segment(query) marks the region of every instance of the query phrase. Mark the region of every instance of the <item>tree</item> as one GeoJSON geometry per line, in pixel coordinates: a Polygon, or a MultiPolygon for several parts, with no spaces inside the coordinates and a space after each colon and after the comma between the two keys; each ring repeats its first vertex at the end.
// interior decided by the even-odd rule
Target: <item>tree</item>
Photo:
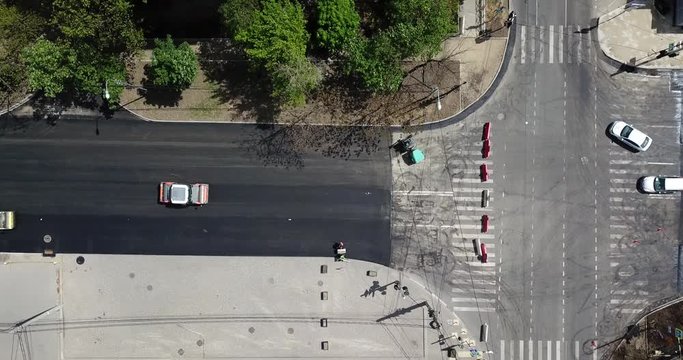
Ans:
{"type": "Polygon", "coordinates": [[[255,13],[259,8],[259,0],[226,0],[219,6],[219,12],[221,15],[223,24],[229,36],[234,37],[240,29],[244,29],[251,23],[255,13]]]}
{"type": "Polygon", "coordinates": [[[192,83],[197,75],[198,67],[198,62],[196,54],[186,41],[176,47],[169,34],[165,40],[155,40],[156,47],[153,51],[152,62],[150,68],[151,79],[153,84],[157,86],[168,87],[177,90],[187,89],[192,83]]]}
{"type": "Polygon", "coordinates": [[[317,67],[305,58],[300,58],[290,63],[279,65],[273,73],[273,96],[280,99],[284,104],[294,106],[300,106],[305,104],[306,96],[318,86],[322,78],[320,71],[317,67]]]}
{"type": "Polygon", "coordinates": [[[135,25],[132,15],[132,6],[128,0],[53,0],[53,14],[51,20],[52,25],[60,32],[60,38],[72,44],[87,43],[99,51],[106,54],[119,54],[124,58],[131,58],[141,48],[144,42],[142,31],[135,25]]]}
{"type": "Polygon", "coordinates": [[[29,86],[33,91],[37,90],[41,90],[49,97],[54,97],[63,92],[72,77],[72,69],[76,61],[76,55],[67,47],[42,38],[36,41],[33,45],[26,48],[23,52],[23,57],[28,69],[28,80],[29,86]]]}
{"type": "Polygon", "coordinates": [[[375,93],[386,93],[397,92],[404,77],[404,73],[400,66],[401,55],[399,51],[392,45],[391,41],[390,34],[386,32],[381,32],[373,38],[369,40],[361,36],[357,36],[349,43],[348,50],[349,56],[346,68],[348,74],[354,73],[359,77],[365,87],[375,93]]]}
{"type": "Polygon", "coordinates": [[[400,52],[402,57],[420,56],[431,57],[439,52],[442,41],[450,34],[457,30],[457,22],[458,0],[392,0],[388,12],[390,25],[388,31],[394,45],[400,52]]]}
{"type": "Polygon", "coordinates": [[[44,25],[44,21],[41,17],[34,13],[22,10],[14,6],[9,6],[0,0],[0,89],[5,92],[12,92],[16,91],[21,87],[27,77],[25,64],[23,63],[21,55],[24,48],[32,44],[38,37],[44,25]]]}
{"type": "Polygon", "coordinates": [[[294,4],[288,0],[264,0],[261,9],[255,13],[251,23],[245,28],[239,29],[235,39],[244,46],[247,56],[260,66],[271,72],[281,64],[288,64],[305,57],[307,44],[310,37],[306,30],[306,21],[304,17],[302,8],[298,3],[294,4]]]}
{"type": "MultiPolygon", "coordinates": [[[[105,83],[117,83],[125,80],[126,70],[126,61],[131,59],[143,45],[142,31],[137,28],[132,18],[132,7],[127,0],[53,0],[52,5],[52,16],[49,22],[54,30],[50,32],[55,38],[43,39],[27,49],[23,54],[27,62],[30,88],[43,90],[48,97],[55,97],[63,92],[78,95],[101,96],[105,83]]],[[[110,89],[111,100],[116,102],[121,91],[119,87],[113,85],[110,89]]]]}
{"type": "Polygon", "coordinates": [[[354,7],[353,0],[319,0],[317,3],[318,17],[318,29],[316,35],[318,45],[330,51],[337,51],[342,49],[347,41],[355,36],[360,30],[360,18],[354,7]]]}

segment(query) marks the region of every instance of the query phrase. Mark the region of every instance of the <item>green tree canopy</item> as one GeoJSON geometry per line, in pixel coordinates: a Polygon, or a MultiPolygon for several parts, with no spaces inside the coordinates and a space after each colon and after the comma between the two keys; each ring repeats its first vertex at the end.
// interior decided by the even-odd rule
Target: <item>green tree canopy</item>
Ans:
{"type": "Polygon", "coordinates": [[[17,91],[26,78],[26,68],[21,57],[22,50],[38,38],[44,25],[44,21],[41,17],[34,13],[22,10],[14,6],[9,6],[0,0],[0,88],[2,91],[9,92],[17,91]]]}
{"type": "Polygon", "coordinates": [[[330,51],[337,51],[343,48],[345,44],[357,34],[360,32],[360,18],[355,9],[353,0],[319,0],[317,3],[318,17],[318,29],[316,35],[318,45],[330,51]]]}
{"type": "Polygon", "coordinates": [[[235,39],[244,46],[247,56],[257,64],[264,67],[271,73],[278,65],[287,64],[305,57],[307,44],[310,37],[306,30],[306,22],[302,8],[298,3],[293,3],[289,0],[263,0],[261,9],[255,13],[251,23],[245,28],[239,29],[235,39]]]}
{"type": "Polygon", "coordinates": [[[108,88],[112,101],[117,102],[122,89],[121,85],[126,77],[126,61],[132,58],[143,45],[142,31],[136,27],[132,17],[132,7],[127,0],[53,0],[51,17],[49,22],[53,28],[51,32],[54,38],[44,39],[29,47],[23,53],[27,66],[30,87],[35,90],[43,90],[48,97],[55,97],[62,93],[101,96],[105,83],[114,85],[108,88]]]}
{"type": "Polygon", "coordinates": [[[132,6],[128,0],[53,0],[53,10],[51,22],[60,32],[60,38],[72,44],[85,43],[106,54],[120,54],[125,58],[132,56],[142,47],[144,40],[142,32],[133,21],[132,6]]]}
{"type": "Polygon", "coordinates": [[[367,39],[359,35],[349,43],[348,50],[348,61],[346,65],[346,69],[347,73],[353,73],[357,75],[366,88],[376,93],[390,93],[398,90],[404,77],[404,73],[400,66],[401,54],[393,45],[389,33],[385,32],[381,32],[372,39],[367,39]]]}
{"type": "Polygon", "coordinates": [[[76,55],[67,47],[42,38],[36,41],[33,45],[26,48],[23,53],[24,59],[28,68],[28,79],[29,85],[32,90],[42,90],[49,97],[54,97],[63,92],[65,88],[71,79],[71,71],[76,61],[76,55]]]}
{"type": "Polygon", "coordinates": [[[177,46],[175,46],[169,34],[165,40],[155,40],[156,47],[153,51],[152,62],[150,66],[151,79],[154,85],[180,90],[188,88],[192,83],[197,75],[198,67],[198,62],[196,54],[186,41],[177,46]]]}
{"type": "Polygon", "coordinates": [[[390,26],[387,30],[394,46],[399,49],[402,57],[421,56],[430,57],[438,53],[442,42],[447,36],[457,30],[457,22],[458,0],[391,0],[388,13],[390,26]]]}
{"type": "Polygon", "coordinates": [[[234,37],[240,29],[244,29],[251,23],[254,16],[259,7],[259,0],[226,0],[219,6],[219,13],[221,14],[222,22],[229,36],[234,37]]]}

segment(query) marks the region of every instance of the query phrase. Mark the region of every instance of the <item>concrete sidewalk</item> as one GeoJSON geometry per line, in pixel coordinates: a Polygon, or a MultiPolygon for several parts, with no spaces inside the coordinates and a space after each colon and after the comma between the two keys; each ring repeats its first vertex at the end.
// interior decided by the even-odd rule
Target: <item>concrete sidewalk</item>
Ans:
{"type": "Polygon", "coordinates": [[[683,68],[683,55],[669,57],[669,44],[674,44],[673,50],[677,53],[683,48],[683,29],[672,26],[671,17],[663,17],[651,4],[647,7],[640,9],[629,9],[625,4],[598,18],[597,28],[599,45],[606,56],[619,63],[643,70],[670,70],[683,68]]]}
{"type": "Polygon", "coordinates": [[[0,337],[1,358],[67,359],[174,358],[284,358],[291,357],[396,359],[401,358],[444,359],[447,347],[463,344],[459,358],[484,358],[473,349],[486,344],[475,342],[469,334],[445,304],[431,294],[411,277],[380,265],[358,261],[334,262],[332,258],[275,258],[85,255],[79,265],[76,255],[59,255],[53,259],[34,254],[1,254],[0,286],[4,295],[0,315],[3,331],[0,337]],[[436,331],[430,324],[428,309],[424,302],[435,309],[442,329],[436,331]],[[60,307],[36,319],[23,329],[14,325],[56,306],[60,307]],[[408,297],[393,287],[396,280],[409,289],[408,297]],[[440,334],[447,339],[439,343],[440,334]]]}

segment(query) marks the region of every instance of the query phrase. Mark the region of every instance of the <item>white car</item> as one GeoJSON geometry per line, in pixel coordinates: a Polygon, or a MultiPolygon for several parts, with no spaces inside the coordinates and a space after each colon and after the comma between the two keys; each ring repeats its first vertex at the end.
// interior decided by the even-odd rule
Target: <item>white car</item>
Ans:
{"type": "Polygon", "coordinates": [[[14,228],[14,211],[0,211],[0,230],[10,230],[14,228]]]}
{"type": "Polygon", "coordinates": [[[672,193],[675,191],[683,191],[683,178],[675,176],[659,176],[648,176],[642,177],[638,180],[637,185],[638,189],[644,192],[649,193],[672,193]]]}
{"type": "Polygon", "coordinates": [[[621,142],[637,151],[646,151],[652,143],[652,139],[647,135],[622,121],[616,121],[610,124],[609,129],[610,134],[620,140],[621,142]]]}
{"type": "Polygon", "coordinates": [[[200,183],[188,185],[171,182],[161,182],[159,186],[159,202],[163,204],[172,205],[204,205],[208,203],[209,185],[207,184],[200,183]]]}

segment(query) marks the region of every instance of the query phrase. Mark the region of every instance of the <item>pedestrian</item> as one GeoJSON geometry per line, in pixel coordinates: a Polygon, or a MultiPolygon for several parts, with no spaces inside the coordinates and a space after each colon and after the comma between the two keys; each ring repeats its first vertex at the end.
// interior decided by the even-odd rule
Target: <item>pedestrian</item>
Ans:
{"type": "Polygon", "coordinates": [[[513,11],[511,11],[508,16],[507,20],[505,22],[506,27],[508,27],[509,28],[513,23],[516,18],[516,13],[513,11]]]}

